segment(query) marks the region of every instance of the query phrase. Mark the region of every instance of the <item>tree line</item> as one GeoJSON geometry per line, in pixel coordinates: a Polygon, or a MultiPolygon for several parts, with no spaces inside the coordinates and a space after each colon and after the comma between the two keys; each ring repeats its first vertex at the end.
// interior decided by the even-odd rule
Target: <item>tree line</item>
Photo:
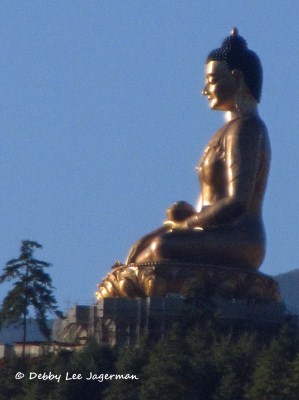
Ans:
{"type": "Polygon", "coordinates": [[[266,328],[242,327],[232,325],[208,311],[203,309],[196,312],[198,317],[194,320],[194,313],[177,321],[163,338],[156,342],[145,336],[138,345],[132,348],[114,348],[98,344],[93,339],[80,350],[72,352],[64,350],[57,354],[48,354],[35,358],[26,358],[24,364],[18,359],[2,361],[0,377],[0,400],[69,400],[184,400],[196,399],[211,400],[299,400],[299,344],[297,327],[287,321],[283,326],[266,328]],[[29,373],[52,374],[61,377],[60,381],[55,380],[29,379],[29,373]],[[108,378],[116,374],[135,376],[139,378],[132,380],[108,378]],[[19,370],[26,376],[21,380],[16,381],[15,375],[19,370]],[[66,371],[69,377],[83,375],[81,380],[66,380],[66,371]],[[102,379],[87,380],[92,374],[99,378],[102,373],[102,379]],[[106,374],[108,379],[103,379],[106,374]]]}

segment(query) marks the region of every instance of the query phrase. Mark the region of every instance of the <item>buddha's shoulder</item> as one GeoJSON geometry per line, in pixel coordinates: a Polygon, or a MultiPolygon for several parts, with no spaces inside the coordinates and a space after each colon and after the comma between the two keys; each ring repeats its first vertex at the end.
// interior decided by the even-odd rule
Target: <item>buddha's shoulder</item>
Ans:
{"type": "Polygon", "coordinates": [[[255,137],[263,137],[268,138],[268,133],[266,125],[263,121],[258,115],[254,115],[254,116],[238,118],[229,122],[226,126],[225,135],[228,136],[234,135],[235,136],[249,136],[253,139],[255,137]]]}

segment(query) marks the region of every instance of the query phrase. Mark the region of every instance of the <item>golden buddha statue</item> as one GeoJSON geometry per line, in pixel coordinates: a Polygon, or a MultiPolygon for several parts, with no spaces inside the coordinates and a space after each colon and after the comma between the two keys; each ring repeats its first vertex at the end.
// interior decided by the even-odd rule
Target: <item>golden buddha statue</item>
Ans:
{"type": "Polygon", "coordinates": [[[206,69],[206,83],[202,94],[207,96],[211,110],[220,110],[228,113],[228,122],[214,134],[205,150],[198,167],[198,174],[202,189],[199,208],[196,210],[186,203],[179,202],[168,210],[168,219],[162,228],[144,237],[135,244],[129,254],[125,264],[163,261],[168,260],[215,263],[257,269],[263,260],[265,251],[265,237],[262,218],[262,205],[270,163],[270,148],[267,130],[257,111],[257,104],[260,100],[262,77],[262,70],[258,57],[246,47],[246,42],[234,30],[232,34],[224,43],[221,49],[211,52],[207,60],[206,69]]]}
{"type": "MultiPolygon", "coordinates": [[[[174,265],[193,265],[191,276],[195,279],[197,270],[202,266],[209,266],[254,272],[260,267],[265,255],[265,234],[262,216],[262,207],[268,176],[271,154],[267,128],[258,113],[257,106],[260,100],[262,85],[262,68],[258,56],[247,48],[247,44],[235,27],[230,36],[225,39],[221,48],[211,51],[206,62],[205,85],[202,94],[207,97],[211,109],[226,112],[227,122],[212,137],[205,150],[197,169],[201,188],[201,193],[197,209],[185,202],[179,202],[167,209],[167,221],[160,228],[138,240],[129,252],[125,265],[118,264],[114,266],[115,272],[107,277],[99,287],[98,298],[122,295],[132,297],[138,293],[136,287],[148,280],[145,284],[145,294],[164,294],[168,291],[176,291],[177,283],[169,290],[167,281],[171,280],[167,269],[174,265]],[[164,271],[158,279],[156,272],[148,273],[150,267],[164,265],[164,271]],[[143,266],[142,274],[138,266],[143,266]]],[[[182,272],[181,284],[186,280],[188,273],[182,272]]]]}

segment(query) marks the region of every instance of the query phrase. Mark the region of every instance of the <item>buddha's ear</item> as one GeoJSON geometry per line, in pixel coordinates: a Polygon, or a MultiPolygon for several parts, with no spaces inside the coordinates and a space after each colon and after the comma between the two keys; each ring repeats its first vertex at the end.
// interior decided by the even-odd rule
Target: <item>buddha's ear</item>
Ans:
{"type": "Polygon", "coordinates": [[[237,88],[240,89],[244,84],[244,77],[242,71],[238,69],[235,69],[231,71],[231,73],[236,82],[237,88]]]}

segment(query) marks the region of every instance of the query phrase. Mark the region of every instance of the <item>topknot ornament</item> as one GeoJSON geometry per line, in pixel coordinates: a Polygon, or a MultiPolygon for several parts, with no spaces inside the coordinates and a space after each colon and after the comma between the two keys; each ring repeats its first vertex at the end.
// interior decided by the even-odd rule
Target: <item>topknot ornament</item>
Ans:
{"type": "Polygon", "coordinates": [[[231,30],[230,35],[234,36],[237,36],[239,33],[237,28],[235,27],[231,30]]]}
{"type": "Polygon", "coordinates": [[[230,36],[224,39],[221,49],[226,53],[233,52],[233,53],[247,50],[247,43],[245,39],[241,36],[238,34],[238,30],[237,28],[233,28],[231,32],[230,36]]]}

